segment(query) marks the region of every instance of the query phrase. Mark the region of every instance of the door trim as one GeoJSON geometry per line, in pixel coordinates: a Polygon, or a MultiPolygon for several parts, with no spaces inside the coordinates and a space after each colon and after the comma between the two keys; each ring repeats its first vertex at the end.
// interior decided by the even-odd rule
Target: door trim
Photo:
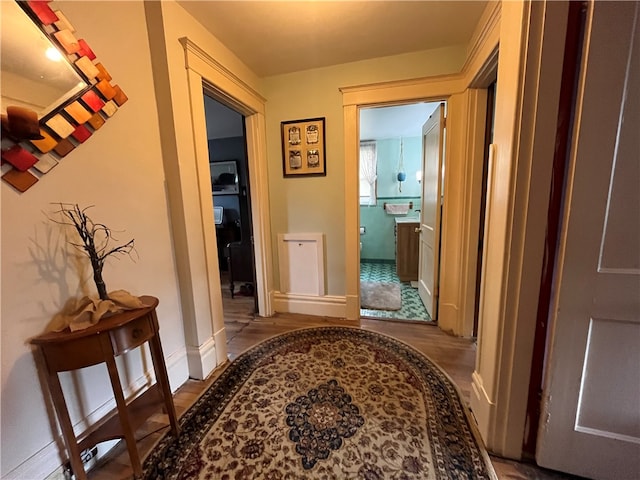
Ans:
{"type": "Polygon", "coordinates": [[[532,366],[527,405],[527,433],[523,442],[523,454],[531,458],[535,456],[540,417],[544,366],[548,343],[549,308],[551,304],[553,287],[553,278],[556,272],[556,260],[559,249],[560,228],[562,221],[562,208],[566,170],[569,163],[569,148],[573,126],[573,114],[575,110],[577,90],[576,79],[580,70],[580,56],[586,18],[586,11],[582,2],[570,2],[569,6],[561,88],[559,95],[558,120],[558,129],[556,134],[551,191],[547,216],[547,232],[545,238],[543,269],[541,277],[532,360],[532,366]]]}
{"type": "Polygon", "coordinates": [[[504,42],[500,51],[493,154],[489,169],[479,324],[477,357],[472,382],[471,405],[487,448],[498,455],[517,459],[521,458],[523,440],[526,429],[526,406],[532,363],[533,340],[542,266],[546,216],[538,213],[547,211],[557,119],[557,111],[565,35],[566,2],[503,2],[502,21],[504,42]]]}
{"type": "MultiPolygon", "coordinates": [[[[213,58],[187,37],[182,37],[180,41],[184,49],[194,146],[196,176],[194,188],[198,190],[198,219],[191,219],[202,233],[205,263],[206,293],[211,314],[211,319],[202,319],[195,315],[184,315],[185,335],[188,343],[201,345],[203,338],[212,327],[212,336],[215,342],[215,355],[218,365],[226,361],[226,341],[220,284],[217,247],[212,209],[208,148],[204,107],[204,89],[214,98],[245,116],[249,186],[251,193],[251,203],[256,275],[256,292],[258,299],[258,313],[262,316],[273,315],[271,239],[268,192],[266,150],[265,99],[237,76],[213,58]],[[202,323],[210,321],[210,326],[202,323]]],[[[181,289],[184,304],[189,305],[202,296],[202,265],[190,265],[181,289]]],[[[194,359],[188,363],[190,375],[199,378],[208,374],[217,365],[205,364],[194,359]]],[[[176,247],[177,262],[191,263],[189,252],[176,247]]],[[[176,236],[187,238],[189,233],[184,222],[173,226],[176,236]]],[[[180,203],[188,202],[183,191],[180,203]]]]}
{"type": "MultiPolygon", "coordinates": [[[[187,69],[201,77],[202,88],[195,88],[190,82],[190,95],[193,102],[204,103],[203,87],[217,100],[245,116],[246,135],[249,181],[251,192],[251,205],[256,267],[256,290],[258,297],[258,313],[262,316],[269,316],[273,314],[270,282],[272,267],[271,246],[270,215],[269,211],[266,151],[265,99],[248,85],[201,49],[192,41],[185,37],[180,39],[185,49],[187,69]]],[[[209,188],[210,176],[208,165],[208,145],[207,147],[206,162],[207,168],[202,171],[198,170],[200,181],[206,180],[207,187],[201,196],[203,210],[210,208],[210,195],[204,195],[209,188]]],[[[196,139],[196,144],[206,145],[206,135],[201,139],[196,139]]],[[[199,152],[197,147],[196,156],[198,159],[205,151],[199,152]]],[[[207,248],[216,247],[209,241],[207,248]]]]}
{"type": "MultiPolygon", "coordinates": [[[[345,284],[346,310],[345,315],[347,319],[359,319],[360,308],[359,264],[360,260],[359,243],[359,199],[358,190],[359,122],[360,109],[368,107],[396,105],[426,101],[447,101],[452,94],[465,92],[474,82],[478,82],[490,65],[495,65],[499,41],[501,6],[500,2],[495,2],[484,14],[479,24],[480,28],[472,41],[471,54],[460,72],[455,74],[354,86],[347,86],[340,88],[342,94],[345,149],[345,284]]],[[[459,321],[460,312],[454,309],[455,317],[451,330],[454,334],[462,335],[473,330],[473,306],[467,310],[471,313],[470,320],[459,321]]],[[[475,269],[464,267],[464,271],[474,274],[471,284],[475,290],[475,269]]],[[[461,247],[461,252],[473,252],[478,243],[470,247],[466,245],[461,247]]],[[[465,292],[457,291],[451,294],[455,298],[468,298],[465,292]]],[[[479,196],[469,193],[461,202],[468,201],[479,196]]],[[[464,237],[461,242],[469,242],[469,238],[464,237]]],[[[449,135],[445,148],[451,143],[449,135]]],[[[461,262],[466,264],[470,259],[465,258],[461,262]]],[[[448,158],[445,152],[445,164],[448,158]]]]}

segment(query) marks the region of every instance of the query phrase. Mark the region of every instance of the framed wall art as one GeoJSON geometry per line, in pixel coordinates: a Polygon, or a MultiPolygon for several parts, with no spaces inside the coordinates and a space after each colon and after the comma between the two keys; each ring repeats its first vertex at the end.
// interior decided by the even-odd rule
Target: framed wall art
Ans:
{"type": "Polygon", "coordinates": [[[283,177],[308,176],[326,176],[325,143],[325,117],[309,119],[280,122],[281,126],[283,161],[283,177]]]}
{"type": "Polygon", "coordinates": [[[85,40],[77,37],[78,33],[63,13],[57,10],[57,2],[45,1],[0,1],[0,42],[2,46],[0,65],[2,88],[0,92],[1,148],[2,167],[0,177],[19,192],[23,193],[54,168],[60,160],[89,139],[111,118],[128,99],[85,40]]]}
{"type": "Polygon", "coordinates": [[[225,195],[238,194],[239,192],[238,176],[237,171],[237,162],[233,160],[231,161],[226,161],[210,163],[210,169],[213,195],[225,195]]]}

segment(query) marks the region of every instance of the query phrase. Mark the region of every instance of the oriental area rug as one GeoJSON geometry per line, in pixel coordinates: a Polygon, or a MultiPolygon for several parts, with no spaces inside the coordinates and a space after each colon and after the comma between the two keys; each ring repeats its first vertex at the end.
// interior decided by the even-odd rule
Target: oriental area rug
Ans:
{"type": "Polygon", "coordinates": [[[412,347],[384,335],[349,327],[324,327],[298,330],[269,339],[240,355],[183,415],[180,421],[182,432],[178,439],[167,433],[144,462],[144,479],[284,479],[495,479],[495,473],[456,388],[441,369],[412,347]]]}

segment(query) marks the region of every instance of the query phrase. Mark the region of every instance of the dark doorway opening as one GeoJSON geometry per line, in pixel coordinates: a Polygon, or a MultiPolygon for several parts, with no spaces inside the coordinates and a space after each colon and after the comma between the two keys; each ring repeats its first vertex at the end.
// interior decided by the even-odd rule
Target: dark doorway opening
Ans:
{"type": "Polygon", "coordinates": [[[244,116],[215,99],[205,91],[204,95],[211,182],[212,207],[216,232],[218,257],[225,321],[232,317],[252,317],[257,310],[257,296],[255,290],[255,267],[248,165],[244,116]]]}
{"type": "Polygon", "coordinates": [[[487,108],[485,128],[484,153],[482,175],[482,186],[480,202],[480,211],[479,228],[476,273],[476,285],[474,311],[474,319],[472,336],[477,338],[480,302],[482,267],[483,261],[484,233],[486,210],[487,187],[488,177],[488,170],[490,150],[493,139],[495,116],[496,81],[494,81],[487,89],[487,108]]]}

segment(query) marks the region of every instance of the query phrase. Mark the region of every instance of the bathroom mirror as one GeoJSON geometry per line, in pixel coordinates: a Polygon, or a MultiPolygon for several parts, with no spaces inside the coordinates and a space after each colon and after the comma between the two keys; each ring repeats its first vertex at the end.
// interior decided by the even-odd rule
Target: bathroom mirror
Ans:
{"type": "Polygon", "coordinates": [[[0,16],[1,20],[0,31],[0,71],[2,79],[2,86],[0,98],[0,108],[5,114],[7,106],[13,105],[28,108],[35,111],[40,119],[45,117],[66,101],[78,94],[89,86],[68,61],[66,54],[58,49],[38,27],[17,2],[2,0],[0,4],[0,16]]]}

